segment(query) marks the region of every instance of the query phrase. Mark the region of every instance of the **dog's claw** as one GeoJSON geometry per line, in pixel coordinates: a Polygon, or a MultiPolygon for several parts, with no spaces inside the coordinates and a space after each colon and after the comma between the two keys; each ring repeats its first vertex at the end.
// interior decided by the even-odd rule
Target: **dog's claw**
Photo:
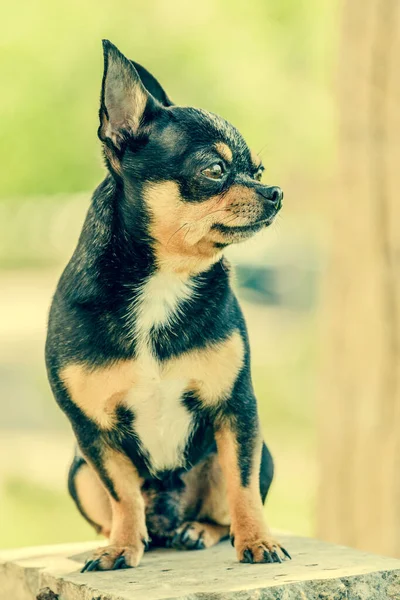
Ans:
{"type": "Polygon", "coordinates": [[[184,528],[182,531],[176,533],[172,539],[171,543],[172,547],[178,548],[185,544],[189,536],[189,531],[191,527],[191,523],[188,523],[184,528]]]}
{"type": "Polygon", "coordinates": [[[96,571],[99,565],[100,561],[100,559],[95,559],[97,560],[91,560],[87,561],[81,571],[81,573],[93,571],[96,571]]]}
{"type": "Polygon", "coordinates": [[[271,554],[273,561],[274,562],[282,563],[283,562],[279,555],[278,555],[277,551],[272,551],[271,554]]]}
{"type": "Polygon", "coordinates": [[[191,528],[191,527],[190,523],[188,523],[180,535],[180,542],[184,544],[187,540],[189,536],[189,532],[191,528]]]}
{"type": "Polygon", "coordinates": [[[118,557],[113,566],[112,570],[116,570],[125,569],[129,568],[127,564],[124,556],[119,556],[121,557],[118,557]]]}
{"type": "Polygon", "coordinates": [[[280,548],[283,554],[290,560],[292,559],[292,558],[288,551],[283,547],[280,548]]]}
{"type": "Polygon", "coordinates": [[[271,556],[269,552],[270,551],[265,550],[263,554],[263,555],[265,562],[270,563],[274,561],[272,559],[271,561],[271,556]]]}
{"type": "Polygon", "coordinates": [[[204,539],[203,541],[202,537],[199,537],[195,543],[193,547],[194,550],[200,550],[205,549],[204,539]]]}
{"type": "Polygon", "coordinates": [[[98,570],[98,567],[100,563],[100,559],[95,559],[97,560],[92,561],[92,563],[88,566],[87,571],[94,571],[98,570]]]}
{"type": "Polygon", "coordinates": [[[254,561],[252,552],[248,549],[246,549],[243,554],[243,558],[242,562],[249,563],[251,563],[251,565],[254,561]]]}

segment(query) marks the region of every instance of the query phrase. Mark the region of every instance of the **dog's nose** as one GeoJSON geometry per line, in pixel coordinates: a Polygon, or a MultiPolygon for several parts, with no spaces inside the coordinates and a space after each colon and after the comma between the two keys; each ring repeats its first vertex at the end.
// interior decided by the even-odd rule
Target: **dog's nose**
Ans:
{"type": "Polygon", "coordinates": [[[265,198],[269,200],[275,205],[279,205],[282,203],[283,197],[283,192],[281,188],[276,186],[270,186],[268,187],[267,187],[264,194],[263,194],[265,198]]]}

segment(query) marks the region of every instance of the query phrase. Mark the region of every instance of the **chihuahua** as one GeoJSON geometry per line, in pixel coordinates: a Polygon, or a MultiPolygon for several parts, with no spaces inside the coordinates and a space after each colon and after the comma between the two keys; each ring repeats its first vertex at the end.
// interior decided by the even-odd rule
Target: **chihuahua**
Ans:
{"type": "Polygon", "coordinates": [[[104,63],[98,132],[103,148],[108,175],[95,191],[76,249],[59,282],[50,311],[46,349],[48,375],[56,401],[72,423],[78,448],[69,473],[69,490],[83,516],[100,532],[109,538],[109,545],[98,549],[81,570],[88,571],[136,567],[149,545],[189,549],[205,549],[230,536],[240,562],[252,563],[281,562],[289,553],[272,537],[264,520],[263,506],[273,475],[273,460],[262,438],[250,369],[250,351],[245,321],[231,285],[231,270],[222,252],[228,245],[246,240],[272,223],[282,204],[282,189],[261,183],[264,168],[257,155],[251,152],[240,133],[225,120],[205,110],[174,105],[157,81],[146,69],[125,57],[111,42],[103,41],[104,63]]]}

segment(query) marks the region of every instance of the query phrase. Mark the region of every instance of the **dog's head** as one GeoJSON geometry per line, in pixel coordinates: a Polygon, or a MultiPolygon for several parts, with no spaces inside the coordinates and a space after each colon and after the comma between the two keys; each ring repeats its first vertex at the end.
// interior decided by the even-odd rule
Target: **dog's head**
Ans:
{"type": "Polygon", "coordinates": [[[204,110],[173,105],[156,79],[141,66],[129,60],[110,42],[104,41],[104,70],[101,99],[99,137],[103,143],[108,169],[124,191],[121,210],[128,235],[140,224],[153,243],[158,261],[179,265],[214,261],[224,246],[247,239],[261,229],[271,224],[281,207],[283,194],[280,188],[262,183],[263,167],[258,157],[250,151],[241,134],[225,120],[204,110]]]}

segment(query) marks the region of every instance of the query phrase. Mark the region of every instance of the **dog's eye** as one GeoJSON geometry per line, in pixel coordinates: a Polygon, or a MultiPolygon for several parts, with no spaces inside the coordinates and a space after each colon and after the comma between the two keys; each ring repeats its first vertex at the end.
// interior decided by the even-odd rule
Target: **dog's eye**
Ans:
{"type": "Polygon", "coordinates": [[[222,178],[224,174],[224,168],[222,164],[223,163],[216,163],[207,168],[203,170],[202,169],[202,173],[206,178],[217,180],[222,178]]]}
{"type": "Polygon", "coordinates": [[[257,181],[261,181],[264,169],[263,167],[259,167],[259,168],[255,174],[254,177],[257,181]]]}

